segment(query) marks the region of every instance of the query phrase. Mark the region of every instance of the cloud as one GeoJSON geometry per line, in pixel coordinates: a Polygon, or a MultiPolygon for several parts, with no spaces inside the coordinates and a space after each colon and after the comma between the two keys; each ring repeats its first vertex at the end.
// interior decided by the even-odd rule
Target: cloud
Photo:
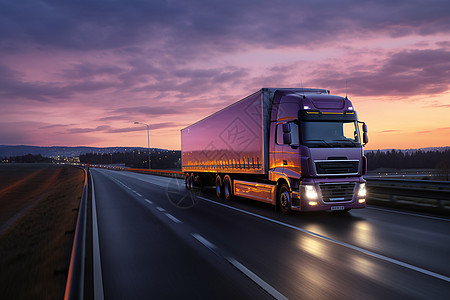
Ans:
{"type": "Polygon", "coordinates": [[[281,45],[317,45],[339,40],[342,35],[351,35],[366,36],[370,33],[378,32],[397,37],[411,34],[428,35],[439,33],[447,33],[450,28],[448,13],[450,5],[446,0],[434,1],[432,5],[427,1],[383,1],[371,2],[354,0],[342,2],[330,1],[298,1],[294,0],[279,2],[268,1],[264,2],[235,0],[223,1],[194,0],[190,1],[141,1],[137,0],[123,1],[47,1],[25,0],[23,1],[1,1],[0,6],[0,37],[11,46],[2,49],[10,49],[23,43],[34,43],[41,46],[48,46],[73,50],[87,50],[116,49],[124,47],[132,48],[146,41],[165,48],[172,54],[184,53],[184,57],[200,51],[227,53],[241,49],[242,44],[249,46],[277,47],[281,45]]]}
{"type": "Polygon", "coordinates": [[[115,75],[124,72],[124,69],[115,65],[109,64],[98,64],[83,62],[84,63],[74,64],[72,69],[67,69],[62,71],[61,74],[62,77],[68,79],[83,79],[90,78],[88,79],[95,78],[96,76],[107,75],[115,75]]]}
{"type": "Polygon", "coordinates": [[[111,112],[113,114],[121,113],[125,113],[133,115],[139,115],[137,114],[143,115],[152,116],[177,114],[183,112],[183,107],[179,106],[178,107],[170,106],[142,106],[138,107],[128,107],[116,109],[111,112]]]}
{"type": "Polygon", "coordinates": [[[400,130],[383,130],[385,131],[381,131],[381,133],[387,133],[400,132],[400,130]]]}
{"type": "MultiPolygon", "coordinates": [[[[163,122],[159,123],[150,123],[149,126],[150,131],[165,128],[171,128],[176,127],[176,128],[180,127],[180,124],[175,123],[171,122],[163,122]]],[[[135,127],[119,128],[114,129],[110,129],[106,132],[111,133],[116,133],[131,132],[138,131],[147,130],[147,126],[139,126],[135,125],[135,127]]]]}
{"type": "MultiPolygon", "coordinates": [[[[112,133],[117,133],[130,132],[146,130],[148,128],[145,126],[140,126],[134,125],[129,127],[121,128],[114,128],[108,125],[101,125],[96,127],[90,128],[78,128],[76,127],[65,129],[65,134],[74,134],[93,133],[97,132],[112,133]]],[[[150,130],[154,130],[158,129],[165,128],[179,127],[181,125],[171,122],[163,122],[159,123],[150,123],[150,130]]]]}
{"type": "Polygon", "coordinates": [[[150,66],[147,74],[139,67],[126,74],[122,75],[121,78],[125,83],[131,81],[135,83],[140,81],[143,82],[146,80],[153,82],[152,83],[134,87],[131,91],[136,92],[161,92],[159,93],[170,92],[175,93],[179,97],[187,97],[200,94],[207,93],[213,88],[215,89],[222,88],[232,85],[240,85],[243,81],[249,77],[249,70],[246,68],[240,68],[232,66],[228,66],[220,68],[180,68],[175,66],[166,68],[163,71],[163,67],[150,66]],[[145,73],[147,78],[143,79],[145,73]],[[130,80],[134,77],[138,77],[133,80],[130,80]]]}
{"type": "Polygon", "coordinates": [[[44,81],[29,81],[25,79],[25,75],[4,65],[0,64],[0,102],[6,101],[8,99],[25,99],[43,102],[51,102],[57,100],[65,100],[70,98],[74,95],[79,93],[99,91],[114,87],[114,83],[102,80],[102,81],[83,80],[83,81],[54,82],[44,81]]]}
{"type": "Polygon", "coordinates": [[[102,125],[94,128],[71,128],[66,130],[67,133],[72,134],[88,133],[97,132],[103,132],[109,130],[110,130],[111,127],[106,125],[102,125]]]}
{"type": "Polygon", "coordinates": [[[347,68],[351,72],[334,69],[323,66],[315,73],[315,77],[312,81],[313,84],[329,86],[333,89],[341,89],[346,80],[351,88],[352,94],[360,96],[409,96],[441,93],[447,91],[450,85],[450,51],[442,49],[427,49],[425,50],[409,50],[396,52],[387,57],[379,66],[372,67],[371,65],[355,64],[347,68]]]}
{"type": "Polygon", "coordinates": [[[26,82],[22,80],[23,74],[8,67],[0,64],[0,103],[8,99],[22,98],[26,98],[41,101],[46,101],[50,98],[54,97],[61,98],[66,98],[67,95],[62,88],[51,84],[45,84],[38,82],[26,82]]]}

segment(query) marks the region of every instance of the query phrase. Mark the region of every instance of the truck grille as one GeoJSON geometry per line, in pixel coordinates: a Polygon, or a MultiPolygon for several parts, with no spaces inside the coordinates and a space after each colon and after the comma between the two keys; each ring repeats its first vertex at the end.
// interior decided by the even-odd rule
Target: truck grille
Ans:
{"type": "Polygon", "coordinates": [[[358,174],[358,165],[359,161],[355,160],[344,160],[338,161],[328,160],[326,161],[315,161],[316,171],[318,175],[329,175],[352,174],[358,174]]]}
{"type": "Polygon", "coordinates": [[[319,185],[322,195],[324,202],[334,202],[351,201],[353,197],[355,187],[355,183],[351,183],[345,182],[347,183],[331,184],[321,184],[319,185]]]}

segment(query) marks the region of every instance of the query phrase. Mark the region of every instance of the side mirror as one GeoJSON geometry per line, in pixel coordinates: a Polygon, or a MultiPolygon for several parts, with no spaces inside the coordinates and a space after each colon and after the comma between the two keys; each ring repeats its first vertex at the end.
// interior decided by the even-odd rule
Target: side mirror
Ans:
{"type": "Polygon", "coordinates": [[[290,125],[289,123],[285,123],[284,125],[283,123],[283,133],[290,133],[291,131],[290,125]]]}
{"type": "Polygon", "coordinates": [[[364,122],[358,121],[358,123],[362,124],[362,132],[363,130],[362,139],[362,143],[364,147],[368,142],[368,131],[367,126],[364,122]]]}
{"type": "Polygon", "coordinates": [[[368,142],[368,133],[367,132],[363,132],[363,145],[366,145],[368,142]]]}
{"type": "MultiPolygon", "coordinates": [[[[292,140],[291,133],[290,132],[284,132],[283,135],[283,144],[288,144],[289,146],[292,142],[292,140]]],[[[284,128],[284,125],[283,126],[284,128]]]]}

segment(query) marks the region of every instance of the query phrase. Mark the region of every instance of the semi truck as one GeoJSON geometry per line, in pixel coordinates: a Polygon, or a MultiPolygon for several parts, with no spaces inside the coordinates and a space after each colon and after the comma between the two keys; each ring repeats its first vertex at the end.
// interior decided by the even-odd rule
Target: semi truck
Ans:
{"type": "Polygon", "coordinates": [[[358,120],[357,114],[349,98],[330,94],[330,90],[313,88],[263,88],[258,91],[195,123],[181,130],[182,170],[185,174],[185,184],[187,189],[192,189],[197,185],[215,185],[216,195],[229,200],[235,196],[247,198],[272,204],[284,213],[295,211],[348,211],[353,209],[366,207],[366,184],[363,176],[367,169],[367,161],[363,149],[368,140],[367,125],[358,120]]]}

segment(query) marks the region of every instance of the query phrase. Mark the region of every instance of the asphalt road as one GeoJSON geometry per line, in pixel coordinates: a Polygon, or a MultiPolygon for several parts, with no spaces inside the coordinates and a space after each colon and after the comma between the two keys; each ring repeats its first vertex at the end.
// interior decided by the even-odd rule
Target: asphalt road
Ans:
{"type": "Polygon", "coordinates": [[[126,172],[92,169],[96,223],[93,227],[95,237],[98,232],[98,246],[94,243],[94,291],[97,298],[114,299],[267,299],[448,299],[450,292],[450,219],[406,213],[374,207],[343,213],[298,213],[286,216],[274,210],[272,206],[241,198],[232,201],[218,200],[212,190],[185,191],[183,180],[126,172]]]}

